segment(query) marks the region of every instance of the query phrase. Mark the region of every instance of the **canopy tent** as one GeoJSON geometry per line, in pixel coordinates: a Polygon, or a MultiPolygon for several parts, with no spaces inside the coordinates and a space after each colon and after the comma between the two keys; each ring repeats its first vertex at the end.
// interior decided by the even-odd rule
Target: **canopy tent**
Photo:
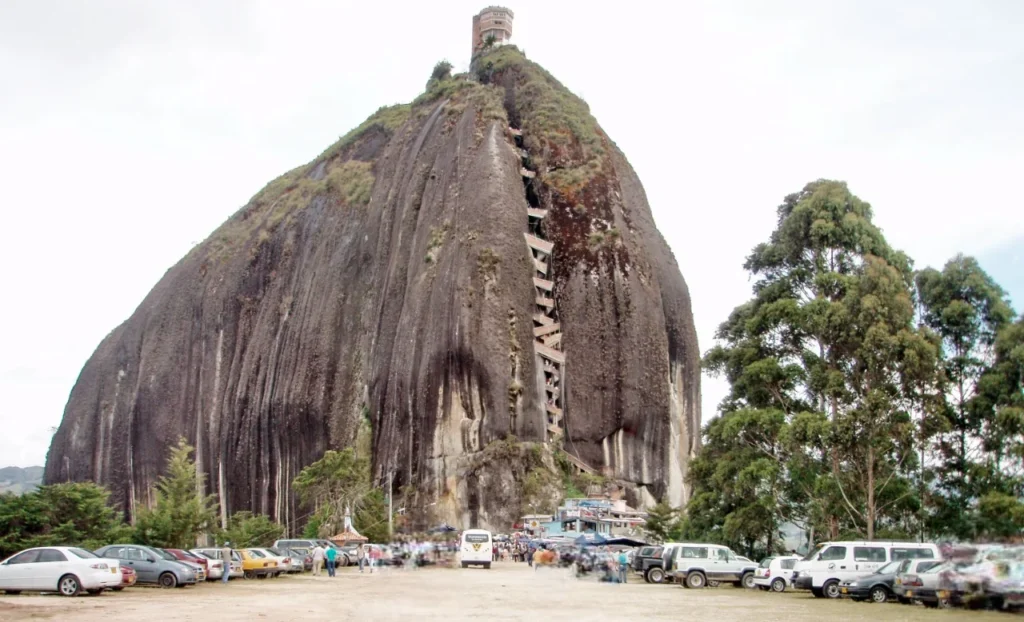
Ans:
{"type": "Polygon", "coordinates": [[[607,544],[608,540],[598,533],[591,531],[587,531],[576,538],[574,541],[577,545],[584,546],[595,546],[607,544]]]}
{"type": "Polygon", "coordinates": [[[328,539],[337,544],[368,542],[369,539],[355,531],[354,527],[346,530],[328,539]]]}
{"type": "Polygon", "coordinates": [[[606,540],[608,545],[623,545],[633,547],[645,546],[648,543],[628,537],[614,537],[606,540]]]}
{"type": "Polygon", "coordinates": [[[438,526],[428,530],[428,533],[434,534],[439,533],[450,533],[458,531],[456,528],[449,525],[445,523],[443,523],[438,526]]]}

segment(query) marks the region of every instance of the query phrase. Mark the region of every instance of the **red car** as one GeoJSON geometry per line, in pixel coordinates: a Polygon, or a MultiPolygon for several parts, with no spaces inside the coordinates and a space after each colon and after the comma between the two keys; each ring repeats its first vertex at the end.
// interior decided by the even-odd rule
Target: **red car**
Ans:
{"type": "Polygon", "coordinates": [[[168,553],[177,559],[197,564],[202,566],[208,579],[212,578],[211,575],[211,570],[214,570],[213,574],[218,578],[223,574],[217,571],[222,568],[222,564],[218,561],[208,559],[186,550],[178,549],[163,549],[168,553]],[[211,568],[209,564],[213,564],[215,568],[211,568]]]}
{"type": "Polygon", "coordinates": [[[136,582],[137,576],[133,568],[123,563],[120,567],[122,578],[120,586],[110,588],[114,591],[120,591],[127,587],[133,586],[136,582]]]}

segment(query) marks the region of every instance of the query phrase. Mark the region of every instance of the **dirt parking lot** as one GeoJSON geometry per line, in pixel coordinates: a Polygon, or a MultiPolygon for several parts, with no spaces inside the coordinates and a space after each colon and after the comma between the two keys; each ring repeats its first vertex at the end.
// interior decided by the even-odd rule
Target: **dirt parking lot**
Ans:
{"type": "Polygon", "coordinates": [[[79,620],[83,621],[200,620],[212,622],[272,620],[395,620],[408,621],[503,620],[569,620],[606,621],[695,619],[715,622],[784,620],[788,622],[835,620],[977,621],[1018,619],[1010,614],[991,612],[937,611],[895,604],[882,605],[813,599],[807,592],[779,594],[725,587],[691,591],[673,585],[648,585],[635,575],[625,586],[571,578],[566,570],[533,570],[521,563],[496,563],[492,569],[423,569],[359,574],[354,568],[339,569],[337,578],[296,576],[258,581],[233,581],[229,584],[211,583],[180,589],[132,588],[116,593],[70,599],[54,595],[0,596],[0,620],[79,620]]]}

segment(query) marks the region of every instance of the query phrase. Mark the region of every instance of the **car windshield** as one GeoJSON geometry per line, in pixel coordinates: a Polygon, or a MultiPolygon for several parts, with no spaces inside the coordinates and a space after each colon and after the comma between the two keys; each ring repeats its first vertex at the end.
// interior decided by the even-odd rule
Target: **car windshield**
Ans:
{"type": "Polygon", "coordinates": [[[69,548],[68,551],[80,558],[87,559],[98,558],[98,556],[89,551],[79,548],[69,548]]]}
{"type": "Polygon", "coordinates": [[[263,553],[254,549],[249,549],[248,552],[250,555],[256,558],[264,558],[265,556],[263,553]]]}
{"type": "Polygon", "coordinates": [[[900,566],[901,560],[897,560],[888,563],[882,566],[875,571],[875,574],[890,574],[896,572],[900,566]]]}
{"type": "Polygon", "coordinates": [[[217,559],[210,555],[211,554],[204,552],[200,551],[196,553],[198,554],[197,555],[203,558],[210,559],[217,559]]]}
{"type": "Polygon", "coordinates": [[[824,548],[825,544],[819,544],[806,555],[803,559],[803,561],[809,561],[813,560],[818,553],[824,548]]]}
{"type": "Polygon", "coordinates": [[[774,558],[770,557],[763,559],[762,561],[758,567],[765,568],[769,567],[771,563],[774,558]]]}
{"type": "Polygon", "coordinates": [[[920,571],[919,574],[931,574],[938,573],[951,568],[953,566],[948,562],[943,562],[931,567],[926,570],[920,571]]]}
{"type": "Polygon", "coordinates": [[[166,560],[177,561],[177,558],[163,550],[164,549],[154,548],[153,551],[161,558],[166,560]]]}
{"type": "Polygon", "coordinates": [[[286,554],[285,552],[278,548],[274,547],[268,549],[268,552],[269,551],[275,555],[280,556],[285,556],[286,554]]]}

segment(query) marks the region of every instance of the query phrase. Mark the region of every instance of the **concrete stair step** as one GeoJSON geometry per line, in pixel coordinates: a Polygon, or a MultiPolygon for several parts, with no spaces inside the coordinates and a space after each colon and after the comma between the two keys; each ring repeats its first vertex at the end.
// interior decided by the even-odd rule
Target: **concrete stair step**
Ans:
{"type": "Polygon", "coordinates": [[[550,255],[553,248],[553,243],[532,235],[528,233],[524,233],[525,238],[528,245],[531,249],[550,255]]]}
{"type": "MultiPolygon", "coordinates": [[[[560,324],[556,322],[554,323],[542,323],[542,326],[534,327],[534,336],[539,337],[560,331],[560,324]]],[[[546,320],[553,321],[549,318],[545,317],[546,320]]]]}

